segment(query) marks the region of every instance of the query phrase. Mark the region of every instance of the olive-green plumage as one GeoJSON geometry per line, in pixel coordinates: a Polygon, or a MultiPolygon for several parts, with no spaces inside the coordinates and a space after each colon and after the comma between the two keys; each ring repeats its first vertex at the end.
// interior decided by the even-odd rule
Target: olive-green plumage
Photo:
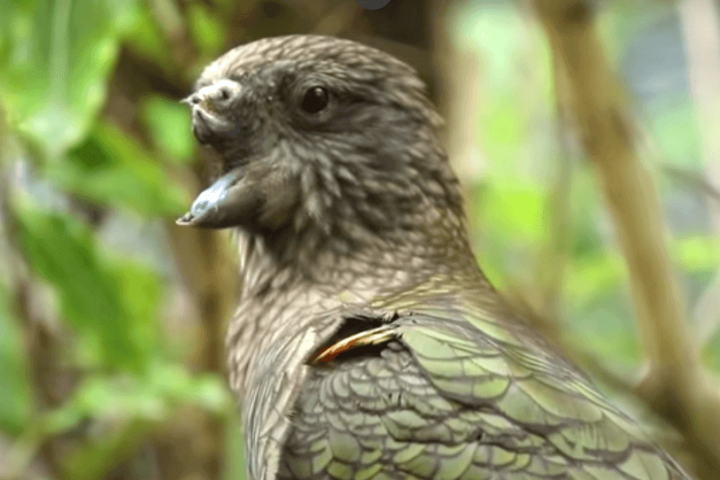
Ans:
{"type": "Polygon", "coordinates": [[[439,119],[425,97],[422,84],[410,67],[379,51],[350,41],[318,36],[289,36],[262,40],[234,49],[207,67],[190,98],[196,137],[223,157],[221,177],[199,197],[179,223],[209,228],[234,227],[238,234],[243,292],[228,334],[230,382],[242,402],[249,475],[254,480],[293,479],[379,480],[384,479],[486,480],[679,480],[691,478],[665,453],[652,444],[634,421],[607,401],[592,383],[514,312],[483,276],[469,247],[458,184],[438,140],[439,119]]]}

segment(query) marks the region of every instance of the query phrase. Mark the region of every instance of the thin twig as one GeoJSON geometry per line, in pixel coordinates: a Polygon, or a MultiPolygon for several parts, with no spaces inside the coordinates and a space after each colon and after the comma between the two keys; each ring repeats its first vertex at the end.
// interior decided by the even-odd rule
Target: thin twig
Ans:
{"type": "MultiPolygon", "coordinates": [[[[572,183],[573,166],[571,162],[571,150],[569,130],[568,112],[570,108],[569,101],[566,95],[567,89],[563,87],[557,89],[555,98],[557,115],[556,126],[559,149],[557,170],[553,187],[548,199],[545,209],[550,219],[550,230],[544,252],[538,265],[538,276],[543,286],[540,312],[547,318],[558,319],[561,293],[569,257],[570,238],[568,225],[571,217],[570,198],[572,183]]],[[[557,81],[563,81],[567,78],[562,70],[563,66],[558,59],[554,58],[553,67],[557,81]]]]}

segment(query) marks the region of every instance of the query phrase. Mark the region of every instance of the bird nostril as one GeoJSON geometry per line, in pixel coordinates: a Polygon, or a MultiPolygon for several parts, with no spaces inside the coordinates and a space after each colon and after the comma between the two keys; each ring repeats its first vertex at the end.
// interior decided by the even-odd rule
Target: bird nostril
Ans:
{"type": "Polygon", "coordinates": [[[183,98],[180,102],[187,105],[191,106],[196,105],[200,102],[200,98],[197,94],[193,94],[193,95],[183,98]]]}

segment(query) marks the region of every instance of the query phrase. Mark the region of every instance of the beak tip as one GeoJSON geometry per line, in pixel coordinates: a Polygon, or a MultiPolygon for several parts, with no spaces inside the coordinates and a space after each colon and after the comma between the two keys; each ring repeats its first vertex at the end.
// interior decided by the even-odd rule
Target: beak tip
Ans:
{"type": "Polygon", "coordinates": [[[180,217],[175,221],[176,225],[183,226],[191,226],[195,223],[194,220],[194,216],[189,212],[180,217]]]}

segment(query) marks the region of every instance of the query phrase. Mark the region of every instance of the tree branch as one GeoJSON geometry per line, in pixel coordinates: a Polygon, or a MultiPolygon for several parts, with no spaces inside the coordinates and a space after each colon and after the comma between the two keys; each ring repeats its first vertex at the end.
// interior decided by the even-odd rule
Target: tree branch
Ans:
{"type": "MultiPolygon", "coordinates": [[[[571,141],[572,132],[569,117],[569,102],[567,96],[567,89],[565,85],[558,85],[555,102],[557,119],[556,127],[559,149],[555,177],[551,193],[545,205],[545,209],[550,220],[550,228],[544,249],[537,266],[536,278],[543,281],[539,291],[540,297],[539,310],[544,317],[555,319],[553,328],[558,329],[559,309],[566,269],[570,259],[571,236],[569,227],[571,214],[570,199],[573,179],[572,148],[571,141]]],[[[556,56],[553,60],[553,70],[557,81],[567,81],[562,64],[556,56]]]]}

